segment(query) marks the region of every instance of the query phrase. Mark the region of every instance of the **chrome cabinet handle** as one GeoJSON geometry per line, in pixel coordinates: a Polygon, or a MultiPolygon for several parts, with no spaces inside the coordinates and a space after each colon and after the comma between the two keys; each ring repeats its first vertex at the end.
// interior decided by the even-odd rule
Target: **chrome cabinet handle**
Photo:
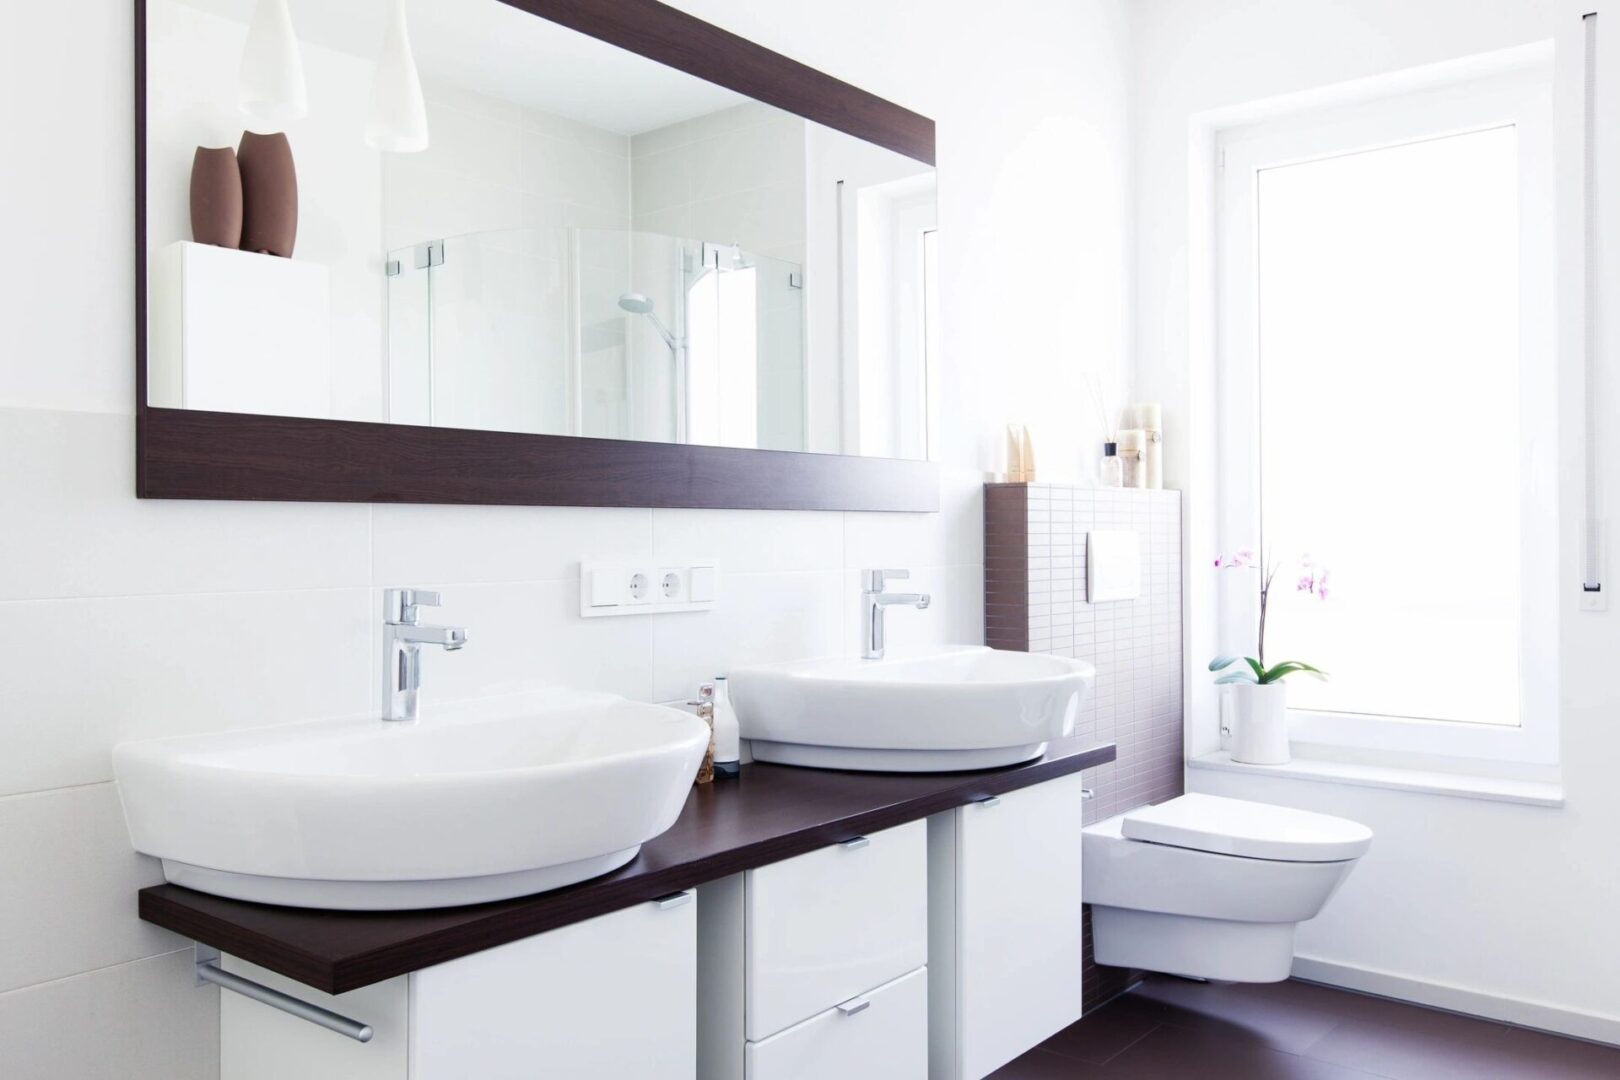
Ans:
{"type": "Polygon", "coordinates": [[[694,893],[691,889],[652,899],[651,903],[660,910],[671,910],[682,906],[694,899],[694,893]]]}
{"type": "Polygon", "coordinates": [[[870,845],[870,841],[869,837],[863,836],[859,836],[838,842],[838,846],[846,850],[858,850],[866,847],[870,845]]]}
{"type": "Polygon", "coordinates": [[[985,808],[991,808],[997,806],[1001,801],[998,796],[991,795],[975,800],[975,805],[985,808]]]}
{"type": "Polygon", "coordinates": [[[1095,797],[1095,793],[1094,789],[1086,788],[1081,788],[1081,796],[1083,800],[1088,800],[1095,797]]]}
{"type": "Polygon", "coordinates": [[[860,997],[840,1004],[836,1006],[839,1012],[845,1016],[852,1016],[865,1010],[871,1006],[870,998],[860,997]]]}

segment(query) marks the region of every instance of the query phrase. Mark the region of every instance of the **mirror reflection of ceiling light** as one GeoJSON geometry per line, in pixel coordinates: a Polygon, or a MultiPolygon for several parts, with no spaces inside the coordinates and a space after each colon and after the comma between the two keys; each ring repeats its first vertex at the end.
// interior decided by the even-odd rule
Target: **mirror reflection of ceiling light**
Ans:
{"type": "Polygon", "coordinates": [[[259,0],[249,29],[239,72],[239,103],[251,126],[267,132],[282,130],[286,124],[308,114],[308,100],[301,54],[285,0],[259,0]]]}
{"type": "Polygon", "coordinates": [[[389,8],[382,49],[377,63],[365,132],[365,141],[368,146],[386,152],[413,152],[425,150],[429,143],[428,123],[421,85],[409,38],[404,0],[388,0],[389,8]]]}

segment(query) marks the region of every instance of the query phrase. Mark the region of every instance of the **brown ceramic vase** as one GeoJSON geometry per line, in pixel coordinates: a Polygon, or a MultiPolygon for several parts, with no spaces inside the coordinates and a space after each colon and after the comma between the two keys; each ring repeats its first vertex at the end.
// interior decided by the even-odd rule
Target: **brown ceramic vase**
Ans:
{"type": "Polygon", "coordinates": [[[237,154],[241,177],[243,214],[241,244],[243,250],[285,257],[292,256],[297,230],[298,200],[296,174],[289,143],[284,133],[262,134],[244,132],[237,154]]]}
{"type": "Polygon", "coordinates": [[[190,216],[193,239],[198,243],[234,249],[240,247],[243,225],[243,186],[235,150],[229,147],[211,148],[198,146],[195,152],[190,181],[190,216]]]}

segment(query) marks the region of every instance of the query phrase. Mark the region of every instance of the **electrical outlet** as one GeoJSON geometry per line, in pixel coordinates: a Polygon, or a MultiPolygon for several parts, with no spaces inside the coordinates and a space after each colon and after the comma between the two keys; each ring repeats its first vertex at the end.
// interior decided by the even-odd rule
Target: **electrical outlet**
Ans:
{"type": "Polygon", "coordinates": [[[660,571],[660,587],[658,603],[684,603],[688,601],[687,575],[684,569],[667,568],[660,571]]]}
{"type": "Polygon", "coordinates": [[[626,592],[626,604],[633,606],[650,604],[654,602],[652,574],[648,570],[631,568],[628,572],[626,592]]]}

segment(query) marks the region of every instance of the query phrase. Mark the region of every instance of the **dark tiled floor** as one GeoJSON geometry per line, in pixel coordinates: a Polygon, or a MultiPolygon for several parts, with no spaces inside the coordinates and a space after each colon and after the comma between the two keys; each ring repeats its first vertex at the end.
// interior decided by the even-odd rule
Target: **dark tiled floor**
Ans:
{"type": "Polygon", "coordinates": [[[1620,1077],[1620,1050],[1305,983],[1212,985],[1152,975],[1143,984],[992,1075],[995,1080],[1363,1080],[1584,1080],[1620,1077]]]}

